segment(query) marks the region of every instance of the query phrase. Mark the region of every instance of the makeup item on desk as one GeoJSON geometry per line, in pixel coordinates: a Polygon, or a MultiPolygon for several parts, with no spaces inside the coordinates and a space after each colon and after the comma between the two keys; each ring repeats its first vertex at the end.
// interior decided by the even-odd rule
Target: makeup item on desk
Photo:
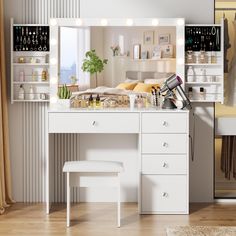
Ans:
{"type": "Polygon", "coordinates": [[[91,108],[93,107],[93,98],[92,94],[91,94],[88,101],[88,107],[91,108]]]}
{"type": "Polygon", "coordinates": [[[18,60],[19,63],[25,63],[25,58],[23,57],[19,57],[18,60]]]}
{"type": "Polygon", "coordinates": [[[86,100],[84,96],[82,96],[81,101],[81,108],[86,108],[86,100]]]}
{"type": "Polygon", "coordinates": [[[23,85],[21,83],[19,90],[18,99],[20,100],[24,100],[25,98],[25,93],[23,85]]]}
{"type": "Polygon", "coordinates": [[[46,98],[46,94],[44,93],[40,93],[40,98],[41,100],[45,100],[46,98]]]}
{"type": "Polygon", "coordinates": [[[140,108],[138,109],[143,108],[143,99],[142,95],[141,95],[137,97],[137,107],[140,108]]]}
{"type": "Polygon", "coordinates": [[[135,94],[131,94],[129,95],[130,107],[132,109],[134,109],[136,96],[135,94]]]}
{"type": "Polygon", "coordinates": [[[194,71],[192,66],[189,66],[187,70],[187,81],[189,82],[193,82],[194,80],[194,71]]]}
{"type": "Polygon", "coordinates": [[[99,94],[97,94],[96,101],[96,107],[99,108],[101,104],[100,98],[99,94]]]}

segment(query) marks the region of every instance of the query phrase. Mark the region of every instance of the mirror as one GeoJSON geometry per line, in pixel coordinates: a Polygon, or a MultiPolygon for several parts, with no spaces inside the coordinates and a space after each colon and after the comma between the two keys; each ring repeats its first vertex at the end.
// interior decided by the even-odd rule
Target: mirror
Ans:
{"type": "Polygon", "coordinates": [[[175,73],[181,77],[183,81],[185,72],[184,65],[184,29],[185,21],[181,18],[167,18],[163,19],[151,18],[121,19],[95,19],[91,18],[77,19],[70,19],[63,18],[59,19],[50,19],[50,31],[51,41],[50,46],[51,50],[50,55],[50,104],[57,103],[58,99],[58,88],[64,84],[72,91],[82,91],[99,86],[103,86],[115,88],[120,84],[128,81],[145,83],[145,80],[149,80],[149,83],[154,82],[160,84],[171,74],[175,73]],[[86,63],[83,62],[86,58],[86,63]]]}
{"type": "Polygon", "coordinates": [[[91,27],[60,27],[60,58],[59,69],[60,75],[59,84],[66,84],[74,89],[83,90],[100,86],[115,87],[119,84],[131,80],[138,80],[143,82],[147,79],[159,79],[160,83],[171,73],[176,73],[176,27],[172,26],[157,26],[159,27],[137,26],[130,27],[124,26],[93,26],[91,27]],[[107,59],[107,63],[103,67],[101,72],[97,72],[97,83],[96,80],[96,73],[92,74],[82,69],[86,53],[91,50],[95,50],[96,55],[102,60],[107,59]]]}

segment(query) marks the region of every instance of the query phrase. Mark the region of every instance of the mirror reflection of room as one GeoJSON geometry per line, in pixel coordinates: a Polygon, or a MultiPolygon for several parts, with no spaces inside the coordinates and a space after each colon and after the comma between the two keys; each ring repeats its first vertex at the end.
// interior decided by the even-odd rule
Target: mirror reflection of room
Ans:
{"type": "Polygon", "coordinates": [[[80,91],[84,91],[88,89],[95,89],[100,86],[100,91],[109,88],[114,88],[128,90],[133,90],[139,92],[150,92],[153,85],[161,86],[164,80],[165,80],[176,71],[176,62],[175,58],[176,48],[176,27],[86,27],[78,28],[60,27],[60,79],[59,86],[66,84],[72,92],[80,91]]]}

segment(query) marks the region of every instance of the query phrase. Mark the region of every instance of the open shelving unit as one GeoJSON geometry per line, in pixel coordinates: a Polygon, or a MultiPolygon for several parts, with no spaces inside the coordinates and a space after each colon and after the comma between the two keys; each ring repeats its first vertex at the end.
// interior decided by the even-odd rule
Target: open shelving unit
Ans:
{"type": "Polygon", "coordinates": [[[203,24],[199,25],[193,24],[185,26],[185,52],[186,56],[185,61],[185,90],[189,97],[192,102],[217,102],[224,103],[224,40],[223,33],[224,35],[223,20],[220,24],[203,24]],[[199,60],[201,51],[205,54],[206,59],[205,63],[200,63],[199,60]],[[187,54],[191,50],[193,57],[193,61],[189,63],[187,54]],[[214,63],[210,60],[212,56],[216,57],[214,63]],[[189,69],[193,72],[189,75],[188,71],[189,69]],[[200,92],[200,89],[205,92],[200,92]]]}
{"type": "Polygon", "coordinates": [[[18,102],[49,102],[49,67],[50,45],[49,43],[50,39],[49,25],[29,24],[14,24],[14,20],[11,18],[11,103],[18,102]],[[24,99],[19,99],[19,91],[21,85],[24,90],[24,99]],[[33,90],[33,93],[30,93],[30,90],[33,90]]]}

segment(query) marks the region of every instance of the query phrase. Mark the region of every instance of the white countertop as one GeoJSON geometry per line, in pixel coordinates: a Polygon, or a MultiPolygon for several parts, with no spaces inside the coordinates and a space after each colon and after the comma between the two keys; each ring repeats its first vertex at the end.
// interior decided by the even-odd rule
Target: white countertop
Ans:
{"type": "Polygon", "coordinates": [[[140,109],[134,108],[136,109],[124,108],[83,108],[49,108],[48,111],[50,113],[74,113],[72,112],[78,113],[82,112],[101,113],[114,113],[118,112],[135,113],[155,112],[172,113],[186,113],[190,111],[185,109],[184,110],[180,109],[164,109],[156,108],[152,107],[154,108],[144,108],[140,109]]]}

